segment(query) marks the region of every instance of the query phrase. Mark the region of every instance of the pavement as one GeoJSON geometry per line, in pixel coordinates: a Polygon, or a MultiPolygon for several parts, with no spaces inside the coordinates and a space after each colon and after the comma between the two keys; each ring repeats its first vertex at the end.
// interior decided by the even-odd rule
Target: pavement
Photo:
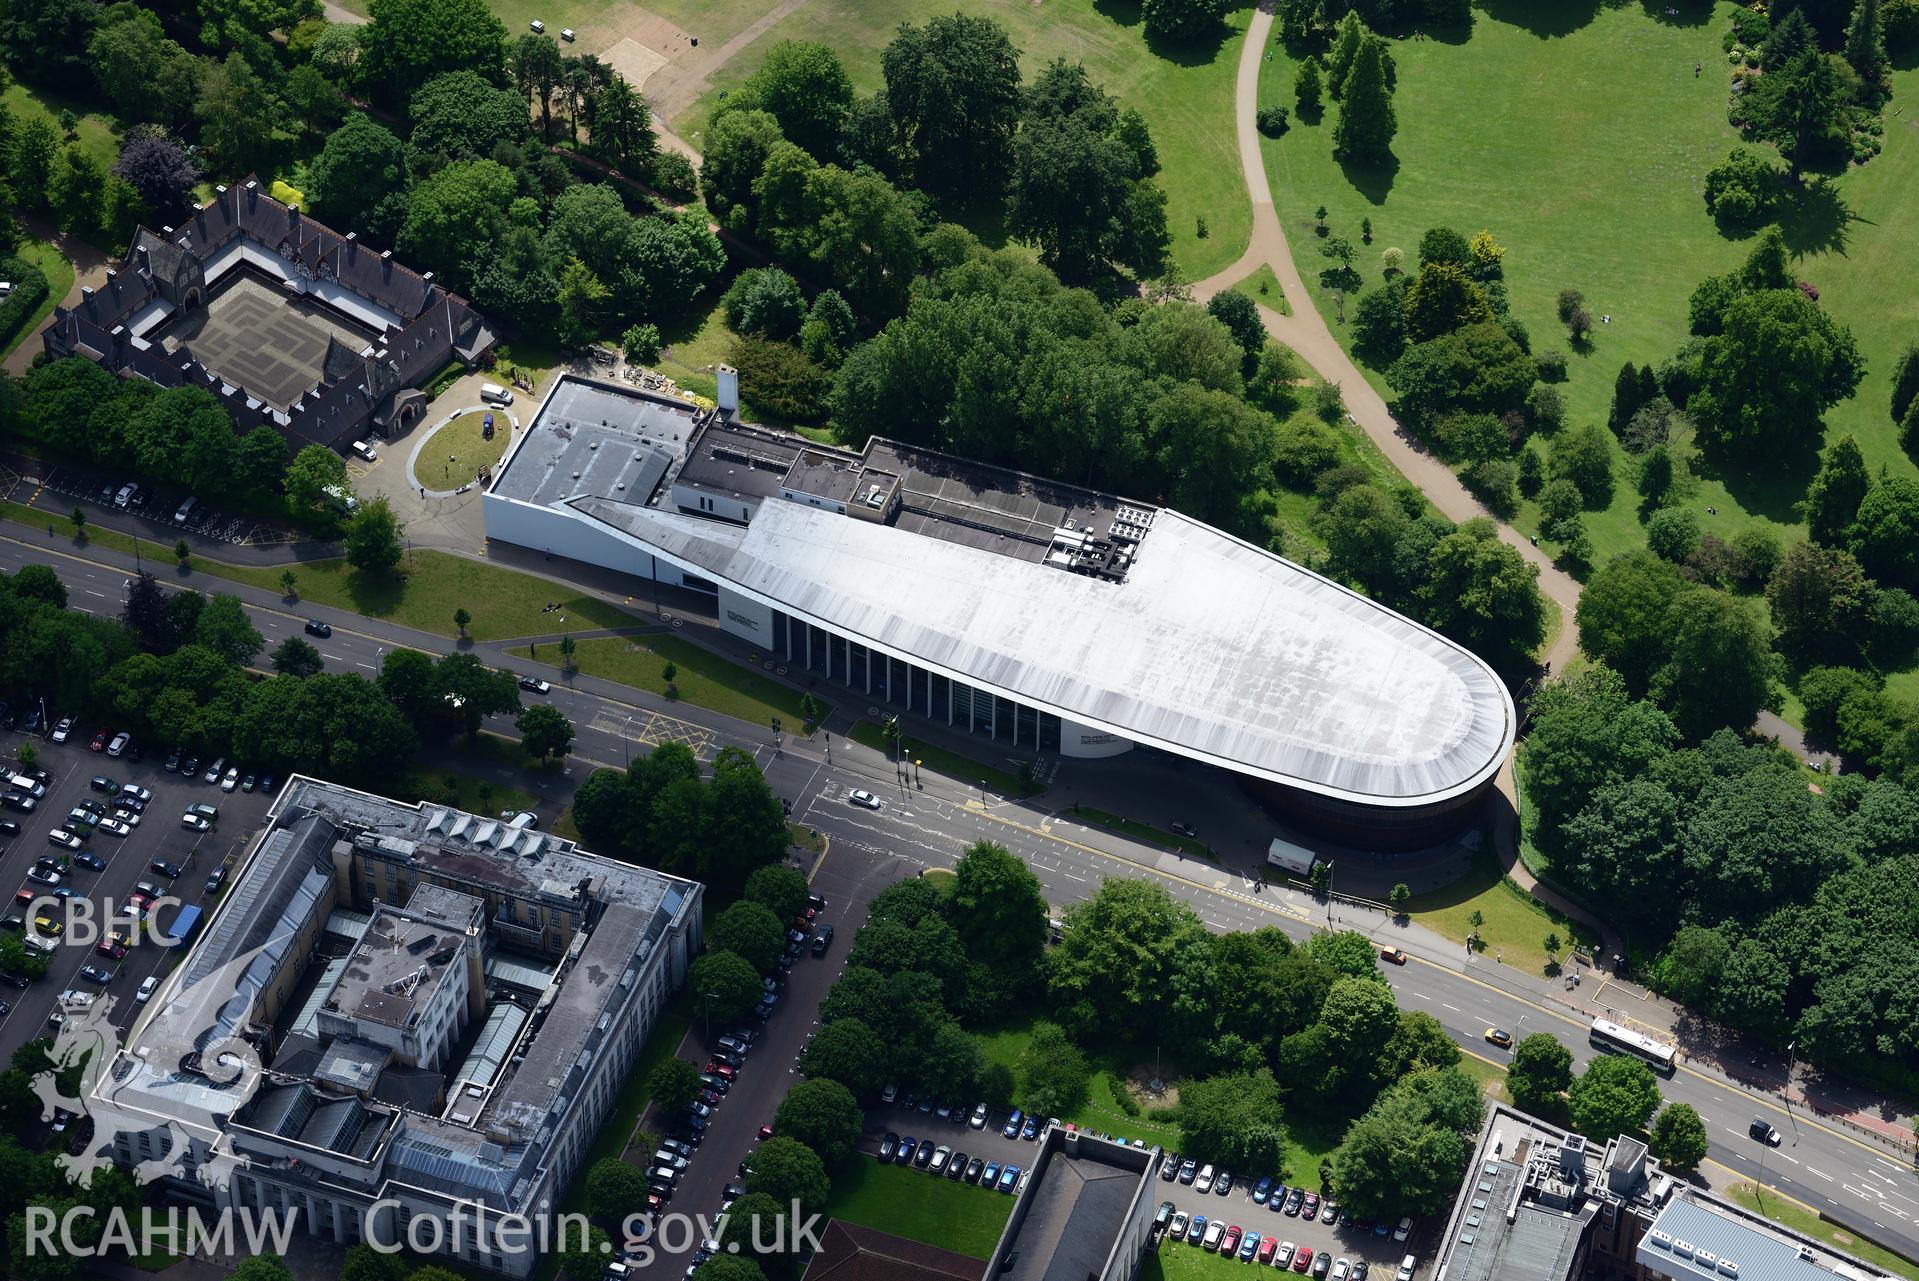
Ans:
{"type": "MultiPolygon", "coordinates": [[[[1593,1055],[1584,1032],[1599,1015],[1678,1041],[1685,1057],[1663,1094],[1698,1107],[1712,1131],[1711,1158],[1725,1171],[1758,1178],[1901,1252],[1919,1256],[1919,1181],[1912,1173],[1911,1115],[1799,1066],[1788,1092],[1786,1065],[1631,985],[1589,970],[1575,989],[1506,966],[1375,908],[1262,883],[1253,860],[1222,846],[1212,863],[1088,826],[1072,817],[1072,799],[1131,792],[1130,814],[1147,821],[1235,812],[1194,778],[1125,774],[1101,781],[1105,767],[1063,761],[1049,793],[1028,803],[930,773],[903,780],[884,754],[853,744],[831,726],[812,739],[773,741],[766,729],[599,679],[505,658],[506,641],[464,645],[491,663],[553,679],[551,699],[577,727],[576,752],[556,771],[529,780],[543,818],[556,815],[587,772],[601,764],[617,766],[661,741],[685,741],[705,760],[726,745],[751,753],[794,814],[829,842],[814,881],[834,902],[827,919],[854,922],[861,894],[929,867],[951,867],[970,844],[987,838],[1007,847],[1034,868],[1050,903],[1062,907],[1089,897],[1107,876],[1140,877],[1162,885],[1215,930],[1242,930],[1274,925],[1301,939],[1325,927],[1359,929],[1383,947],[1403,948],[1410,963],[1387,972],[1402,1007],[1428,1010],[1463,1048],[1498,1062],[1504,1055],[1482,1041],[1488,1027],[1557,1033],[1581,1063],[1593,1055]],[[1763,1153],[1744,1133],[1753,1114],[1768,1116],[1789,1136],[1785,1148],[1763,1153]],[[846,794],[858,786],[884,798],[878,812],[849,805],[846,794]]],[[[386,648],[401,644],[440,654],[456,649],[454,640],[308,604],[294,615],[270,592],[199,578],[190,584],[237,595],[270,645],[299,631],[309,613],[334,624],[334,635],[318,646],[330,670],[375,673],[386,648]]],[[[116,613],[131,559],[97,547],[55,550],[0,529],[0,569],[50,563],[67,583],[75,608],[116,613]]],[[[700,626],[693,596],[664,592],[659,617],[636,616],[636,624],[700,626]]],[[[756,1086],[727,1105],[736,1113],[769,1115],[778,1098],[756,1086]]],[[[803,990],[775,1020],[797,1017],[803,990]]]]}

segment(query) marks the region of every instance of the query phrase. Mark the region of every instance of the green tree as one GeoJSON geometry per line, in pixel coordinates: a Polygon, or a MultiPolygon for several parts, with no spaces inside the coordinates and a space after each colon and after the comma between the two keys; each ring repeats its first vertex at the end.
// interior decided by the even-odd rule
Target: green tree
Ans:
{"type": "Polygon", "coordinates": [[[1216,30],[1223,16],[1224,8],[1222,0],[1144,0],[1140,9],[1145,29],[1149,36],[1163,40],[1181,42],[1198,39],[1216,30]]]}
{"type": "Polygon", "coordinates": [[[206,68],[193,109],[201,124],[202,145],[213,153],[221,170],[231,173],[243,173],[264,159],[273,134],[277,106],[268,89],[246,59],[236,52],[206,68]]]}
{"type": "Polygon", "coordinates": [[[1499,538],[1493,521],[1475,517],[1439,539],[1428,558],[1426,578],[1419,590],[1429,624],[1502,668],[1520,665],[1545,639],[1546,607],[1537,587],[1537,568],[1499,538]]]}
{"type": "Polygon", "coordinates": [[[1710,1002],[1731,951],[1730,943],[1722,930],[1687,924],[1678,930],[1660,957],[1658,966],[1665,990],[1675,1001],[1692,1008],[1706,1008],[1710,1002]]]}
{"type": "Polygon", "coordinates": [[[648,1095],[662,1112],[672,1112],[684,1107],[695,1098],[700,1088],[700,1074],[696,1065],[679,1057],[668,1057],[655,1066],[647,1076],[646,1087],[648,1095]]]}
{"type": "Polygon", "coordinates": [[[272,663],[275,673],[300,677],[316,675],[324,670],[324,661],[318,651],[309,643],[298,637],[289,637],[273,650],[272,663]]]}
{"type": "Polygon", "coordinates": [[[1003,28],[989,18],[957,14],[930,18],[923,27],[905,23],[882,53],[885,101],[903,149],[921,186],[933,192],[982,198],[1001,191],[1008,171],[1021,104],[1019,54],[1003,28]]]}
{"type": "Polygon", "coordinates": [[[813,41],[781,40],[768,50],[762,63],[729,98],[728,107],[736,100],[744,107],[768,112],[777,120],[784,135],[817,158],[835,155],[841,130],[853,106],[853,84],[837,53],[830,46],[813,41]]]}
{"type": "Polygon", "coordinates": [[[585,1183],[586,1208],[589,1214],[604,1221],[621,1223],[630,1215],[644,1212],[647,1208],[647,1184],[643,1173],[618,1157],[604,1157],[588,1168],[585,1183]]]}
{"type": "Polygon", "coordinates": [[[1146,1030],[1156,1021],[1163,992],[1177,951],[1202,934],[1204,927],[1188,906],[1175,902],[1162,886],[1139,880],[1107,879],[1091,899],[1067,908],[1065,939],[1047,953],[1049,980],[1055,1008],[1067,1028],[1082,1034],[1096,1030],[1146,1030]]]}
{"type": "Polygon", "coordinates": [[[750,110],[728,112],[720,116],[707,131],[700,177],[701,185],[714,212],[730,230],[748,234],[758,222],[758,205],[754,190],[771,152],[785,140],[777,119],[767,111],[750,110]]]}
{"type": "Polygon", "coordinates": [[[1462,1133],[1435,1123],[1433,1107],[1421,1091],[1401,1085],[1385,1092],[1351,1127],[1329,1160],[1331,1189],[1345,1211],[1364,1217],[1389,1220],[1400,1215],[1434,1213],[1444,1206],[1456,1187],[1460,1170],[1471,1150],[1462,1133]]]}
{"type": "Polygon", "coordinates": [[[294,1274],[281,1256],[263,1254],[245,1258],[234,1269],[231,1274],[235,1281],[293,1281],[294,1274]]]}
{"type": "Polygon", "coordinates": [[[506,209],[518,190],[512,172],[490,159],[452,163],[418,183],[409,195],[405,219],[396,236],[396,250],[418,267],[434,270],[442,279],[461,287],[471,280],[473,267],[488,258],[506,225],[506,209]]]}
{"type": "Polygon", "coordinates": [[[489,668],[473,653],[463,652],[445,656],[434,665],[429,706],[441,714],[450,713],[461,722],[470,740],[476,737],[481,723],[488,716],[519,711],[520,703],[517,682],[510,672],[489,668]]]}
{"type": "Polygon", "coordinates": [[[670,186],[662,176],[668,172],[666,161],[671,157],[684,175],[689,194],[694,181],[691,168],[678,153],[660,154],[651,111],[645,100],[623,76],[616,73],[591,95],[590,136],[594,149],[619,168],[630,173],[653,167],[655,181],[665,189],[670,186]]]}
{"type": "Polygon", "coordinates": [[[722,299],[728,326],[741,334],[759,334],[777,341],[786,341],[796,337],[806,313],[806,301],[796,281],[780,268],[752,268],[740,273],[722,299]]]}
{"type": "Polygon", "coordinates": [[[1463,267],[1454,263],[1441,261],[1425,264],[1407,286],[1404,293],[1407,332],[1414,341],[1427,341],[1467,325],[1491,320],[1492,314],[1483,289],[1467,275],[1463,267]]]}
{"type": "Polygon", "coordinates": [[[1551,470],[1554,478],[1570,480],[1578,489],[1586,507],[1596,510],[1609,506],[1613,489],[1613,445],[1608,432],[1594,424],[1562,432],[1553,441],[1551,453],[1551,470]]]}
{"type": "Polygon", "coordinates": [[[1056,1023],[1042,1022],[1034,1025],[1027,1047],[1021,1054],[1019,1066],[1023,1082],[1021,1101],[1025,1110],[1040,1116],[1069,1116],[1084,1104],[1092,1070],[1084,1054],[1056,1023]]]}
{"type": "Polygon", "coordinates": [[[1882,583],[1908,587],[1919,585],[1919,484],[1905,477],[1884,476],[1872,485],[1860,505],[1850,536],[1852,550],[1868,574],[1882,583]]]}
{"type": "Polygon", "coordinates": [[[217,593],[207,599],[196,623],[192,636],[192,643],[205,647],[236,666],[244,666],[252,662],[264,646],[264,639],[247,616],[238,598],[217,593]]]}
{"type": "Polygon", "coordinates": [[[343,459],[339,454],[324,446],[315,444],[302,448],[287,467],[284,483],[289,501],[296,509],[310,513],[326,506],[332,501],[329,491],[346,492],[348,477],[343,459]]]}
{"type": "Polygon", "coordinates": [[[1786,551],[1766,583],[1765,594],[1782,651],[1801,659],[1850,659],[1856,656],[1869,626],[1874,587],[1858,560],[1846,550],[1801,542],[1786,551]]]}
{"type": "Polygon", "coordinates": [[[1396,882],[1389,893],[1388,902],[1394,914],[1401,917],[1406,916],[1409,908],[1412,895],[1409,886],[1403,882],[1396,882]]]}
{"type": "Polygon", "coordinates": [[[822,1159],[810,1148],[797,1140],[780,1135],[776,1131],[775,1136],[762,1142],[752,1155],[752,1167],[745,1182],[749,1192],[765,1194],[784,1207],[797,1201],[803,1212],[816,1212],[823,1208],[830,1191],[829,1179],[822,1159]]]}
{"type": "Polygon", "coordinates": [[[829,1169],[837,1168],[853,1156],[864,1125],[863,1115],[851,1091],[837,1080],[814,1079],[795,1085],[777,1107],[772,1122],[776,1133],[797,1141],[818,1153],[829,1169]]]}
{"type": "Polygon", "coordinates": [[[1549,1033],[1539,1032],[1524,1037],[1515,1047],[1507,1072],[1507,1088],[1517,1106],[1533,1112],[1549,1109],[1558,1097],[1572,1082],[1572,1056],[1565,1046],[1549,1033]]]}
{"type": "Polygon", "coordinates": [[[346,559],[354,568],[367,573],[389,573],[397,567],[402,556],[405,525],[394,515],[386,498],[379,496],[362,503],[348,522],[345,544],[346,559]]]}
{"type": "Polygon", "coordinates": [[[1362,43],[1340,96],[1340,108],[1334,131],[1335,153],[1342,158],[1369,164],[1381,164],[1389,159],[1397,124],[1386,69],[1386,52],[1382,41],[1369,35],[1362,43]]]}
{"type": "Polygon", "coordinates": [[[758,971],[744,958],[732,952],[710,952],[695,961],[689,969],[688,986],[696,1007],[705,1015],[709,1014],[725,1023],[733,1023],[745,1017],[757,1003],[763,991],[758,971]]]}
{"type": "Polygon", "coordinates": [[[1616,1055],[1599,1055],[1568,1087],[1568,1106],[1573,1125],[1594,1141],[1603,1143],[1619,1135],[1635,1136],[1644,1130],[1662,1101],[1651,1069],[1640,1061],[1616,1055]]]}
{"type": "Polygon", "coordinates": [[[1628,693],[1642,698],[1650,688],[1654,674],[1666,663],[1671,647],[1665,624],[1673,602],[1688,585],[1678,567],[1648,552],[1630,552],[1613,558],[1593,573],[1580,597],[1576,613],[1580,647],[1588,656],[1607,665],[1624,680],[1628,693]]]}
{"type": "Polygon", "coordinates": [[[1551,835],[1580,810],[1601,786],[1639,775],[1665,755],[1677,741],[1678,733],[1666,715],[1651,704],[1633,700],[1619,675],[1601,666],[1539,686],[1531,702],[1532,729],[1521,749],[1528,798],[1537,810],[1541,830],[1551,835]]]}
{"type": "Polygon", "coordinates": [[[1838,132],[1846,94],[1833,59],[1815,49],[1803,53],[1764,78],[1773,82],[1748,110],[1755,135],[1776,145],[1788,163],[1791,176],[1796,183],[1808,155],[1828,144],[1838,132]]]}
{"type": "Polygon", "coordinates": [[[1262,1068],[1253,1072],[1224,1075],[1182,1084],[1178,1112],[1182,1150],[1204,1161],[1210,1161],[1241,1169],[1283,1170],[1285,1145],[1284,1112],[1279,1102],[1279,1087],[1270,1071],[1262,1068]]]}
{"type": "Polygon", "coordinates": [[[794,920],[806,905],[809,889],[805,876],[796,869],[779,863],[755,869],[745,881],[744,898],[767,906],[780,921],[794,920]]]}
{"type": "MultiPolygon", "coordinates": [[[[527,135],[526,101],[521,94],[500,87],[475,71],[459,70],[437,76],[414,89],[409,106],[410,142],[418,153],[443,155],[450,160],[471,160],[491,157],[497,147],[515,145],[527,135]]],[[[554,65],[557,70],[559,54],[550,37],[530,36],[524,38],[553,48],[554,65]]]]}
{"type": "Polygon", "coordinates": [[[764,975],[771,973],[785,943],[785,923],[763,904],[742,899],[724,910],[709,923],[705,937],[710,948],[733,952],[743,957],[764,975]]]}
{"type": "Polygon", "coordinates": [[[1309,56],[1300,63],[1295,77],[1294,90],[1296,110],[1303,120],[1316,120],[1323,108],[1322,96],[1323,92],[1321,73],[1318,58],[1309,56]]]}
{"type": "Polygon", "coordinates": [[[1651,1128],[1648,1147],[1668,1170],[1685,1171],[1696,1168],[1708,1152],[1708,1139],[1704,1123],[1694,1108],[1687,1104],[1670,1104],[1659,1112],[1651,1128]]]}
{"type": "Polygon", "coordinates": [[[1646,530],[1648,548],[1660,558],[1673,563],[1684,563],[1700,548],[1701,532],[1697,513],[1685,508],[1666,508],[1654,512],[1647,521],[1646,530]]]}
{"type": "Polygon", "coordinates": [[[1653,677],[1651,693],[1671,714],[1675,725],[1689,738],[1700,738],[1722,727],[1741,729],[1751,725],[1760,710],[1778,705],[1773,685],[1778,665],[1771,648],[1771,630],[1749,603],[1700,585],[1677,595],[1665,621],[1670,638],[1668,663],[1653,677]]]}
{"type": "Polygon", "coordinates": [[[1308,956],[1336,974],[1351,977],[1377,976],[1378,970],[1374,943],[1365,935],[1351,929],[1316,934],[1307,940],[1305,949],[1308,956]]]}
{"type": "Polygon", "coordinates": [[[956,865],[953,889],[947,904],[947,914],[971,957],[995,966],[1030,966],[1038,961],[1046,940],[1049,911],[1040,882],[1025,862],[998,844],[982,840],[967,848],[956,865]]]}
{"type": "Polygon", "coordinates": [[[809,1077],[837,1082],[859,1097],[873,1097],[884,1087],[887,1068],[887,1048],[867,1024],[856,1018],[847,1017],[825,1024],[803,1047],[799,1060],[800,1071],[809,1077]]]}
{"type": "Polygon", "coordinates": [[[542,764],[551,756],[564,756],[574,738],[574,726],[557,708],[543,702],[522,708],[516,720],[516,727],[521,735],[522,748],[542,764]]]}
{"type": "Polygon", "coordinates": [[[412,89],[446,72],[470,70],[495,83],[503,82],[507,42],[507,30],[481,0],[373,0],[362,41],[363,49],[359,65],[361,81],[389,103],[401,103],[412,89]]]}

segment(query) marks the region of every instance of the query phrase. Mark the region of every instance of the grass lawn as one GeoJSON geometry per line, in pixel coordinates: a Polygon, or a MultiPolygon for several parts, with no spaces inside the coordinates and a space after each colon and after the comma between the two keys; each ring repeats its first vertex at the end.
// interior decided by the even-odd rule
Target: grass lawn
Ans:
{"type": "Polygon", "coordinates": [[[995,1191],[931,1176],[916,1169],[859,1157],[834,1182],[824,1216],[881,1230],[981,1260],[989,1258],[1008,1220],[1015,1198],[995,1191]]]}
{"type": "Polygon", "coordinates": [[[1561,942],[1561,958],[1575,939],[1589,945],[1594,941],[1585,928],[1556,915],[1505,878],[1490,853],[1481,853],[1468,874],[1445,888],[1412,898],[1410,915],[1418,922],[1463,943],[1472,932],[1471,918],[1474,911],[1484,916],[1479,931],[1486,957],[1499,956],[1504,964],[1534,974],[1544,974],[1549,958],[1543,942],[1549,933],[1557,933],[1561,942]]]}
{"type": "Polygon", "coordinates": [[[512,426],[505,413],[477,410],[460,415],[434,431],[415,458],[412,471],[415,482],[431,490],[450,490],[475,480],[481,471],[493,468],[504,454],[511,440],[512,426]],[[490,415],[495,420],[491,440],[484,437],[484,421],[490,415]]]}
{"type": "Polygon", "coordinates": [[[1504,1066],[1480,1057],[1467,1051],[1462,1056],[1458,1066],[1480,1083],[1483,1092],[1496,1101],[1510,1105],[1512,1100],[1505,1084],[1507,1071],[1504,1066]]]}
{"type": "MultiPolygon", "coordinates": [[[[309,562],[294,567],[298,600],[332,606],[444,636],[454,636],[453,611],[464,606],[476,615],[467,630],[475,641],[548,634],[572,626],[582,630],[634,626],[636,619],[608,603],[563,589],[545,579],[437,551],[421,550],[410,553],[405,581],[379,576],[368,578],[338,559],[309,562]],[[542,613],[542,606],[557,599],[561,607],[556,613],[542,613]]],[[[139,540],[141,553],[152,560],[155,576],[176,586],[183,582],[208,591],[219,591],[219,584],[197,581],[200,576],[238,582],[279,593],[282,567],[237,566],[196,555],[188,559],[193,573],[183,580],[174,572],[171,549],[150,540],[139,540]]],[[[61,546],[73,546],[75,531],[69,518],[10,502],[0,505],[0,516],[42,530],[51,523],[61,546]]],[[[84,543],[133,554],[134,540],[124,534],[88,526],[84,543]]]]}
{"type": "Polygon", "coordinates": [[[78,145],[108,169],[117,161],[120,145],[110,117],[88,110],[88,105],[79,100],[15,81],[8,85],[0,99],[9,108],[17,124],[35,116],[46,119],[58,128],[58,115],[64,109],[73,111],[77,117],[76,132],[78,145]]]}
{"type": "MultiPolygon", "coordinates": [[[[981,762],[976,758],[913,738],[909,732],[904,738],[910,757],[922,762],[922,769],[946,776],[972,786],[984,781],[989,790],[1012,796],[1025,796],[1033,791],[1017,773],[981,762]]],[[[862,720],[854,724],[849,735],[855,742],[877,751],[888,752],[881,725],[875,722],[862,720]]]]}
{"type": "Polygon", "coordinates": [[[1205,859],[1209,857],[1205,844],[1135,820],[1126,819],[1099,809],[1075,805],[1070,817],[1096,827],[1103,828],[1153,846],[1177,849],[1191,857],[1205,859]]]}
{"type": "MultiPolygon", "coordinates": [[[[675,665],[678,696],[688,703],[769,728],[772,717],[780,716],[788,733],[802,724],[801,692],[672,635],[649,635],[642,637],[594,638],[578,642],[574,660],[580,671],[664,696],[667,683],[661,674],[668,661],[675,665]]],[[[525,647],[509,650],[516,656],[529,656],[525,647]]]]}
{"type": "Polygon", "coordinates": [[[1291,309],[1286,300],[1276,275],[1269,265],[1262,263],[1254,271],[1231,287],[1231,291],[1243,294],[1257,303],[1268,307],[1282,315],[1291,315],[1291,309]]]}
{"type": "MultiPolygon", "coordinates": [[[[922,23],[933,13],[961,12],[994,18],[1008,30],[1028,79],[1056,56],[1084,63],[1092,78],[1124,104],[1138,109],[1149,123],[1162,166],[1158,181],[1166,196],[1172,255],[1189,278],[1200,279],[1228,266],[1244,251],[1250,234],[1251,212],[1237,158],[1233,120],[1233,87],[1241,34],[1250,18],[1250,5],[1228,13],[1219,41],[1160,51],[1147,47],[1138,5],[1130,0],[1051,0],[1042,6],[1025,0],[960,0],[933,10],[909,0],[814,0],[781,20],[713,76],[709,94],[672,124],[695,147],[717,96],[743,82],[779,39],[819,40],[839,52],[859,94],[881,88],[880,53],[902,22],[922,23]]],[[[964,220],[984,237],[995,233],[999,219],[992,214],[964,220]]]]}
{"type": "Polygon", "coordinates": [[[473,774],[422,767],[401,774],[392,785],[390,794],[403,801],[426,801],[445,804],[483,816],[490,816],[504,809],[529,809],[534,803],[534,797],[518,788],[473,774]]]}
{"type": "MultiPolygon", "coordinates": [[[[1703,208],[1703,175],[1738,142],[1725,120],[1725,61],[1720,46],[1732,4],[1690,7],[1669,21],[1644,6],[1595,6],[1584,0],[1537,0],[1527,5],[1476,7],[1471,39],[1394,42],[1398,70],[1396,164],[1392,172],[1343,167],[1330,156],[1333,113],[1262,143],[1279,210],[1301,271],[1312,281],[1324,264],[1312,229],[1314,209],[1324,203],[1333,231],[1358,243],[1361,218],[1371,218],[1374,238],[1358,260],[1368,288],[1381,280],[1378,254],[1391,245],[1414,257],[1421,232],[1441,223],[1470,234],[1484,226],[1507,248],[1506,274],[1513,310],[1531,332],[1535,350],[1570,350],[1554,304],[1561,288],[1579,289],[1593,315],[1610,315],[1588,350],[1572,352],[1566,395],[1569,423],[1603,421],[1620,364],[1665,360],[1686,337],[1686,300],[1697,281],[1744,260],[1752,241],[1722,237],[1703,208]]],[[[1868,366],[1858,394],[1827,414],[1828,434],[1855,433],[1871,467],[1913,476],[1886,411],[1893,359],[1919,323],[1919,300],[1905,284],[1919,265],[1919,215],[1908,195],[1919,182],[1919,134],[1889,114],[1883,155],[1838,176],[1827,198],[1812,198],[1784,224],[1801,276],[1819,286],[1822,306],[1852,328],[1868,366]]],[[[1793,507],[1811,473],[1802,462],[1767,457],[1750,473],[1705,462],[1682,498],[1708,532],[1727,539],[1756,523],[1790,541],[1800,529],[1793,507]]],[[[1643,544],[1629,459],[1621,451],[1612,506],[1585,516],[1598,560],[1643,544]]],[[[1260,86],[1261,101],[1291,105],[1296,62],[1277,44],[1260,86]]],[[[1894,106],[1919,94],[1919,69],[1894,73],[1894,106]]],[[[1536,532],[1538,512],[1527,503],[1514,524],[1536,532]]]]}
{"type": "Polygon", "coordinates": [[[1904,1258],[1829,1221],[1799,1202],[1783,1198],[1769,1189],[1761,1193],[1754,1183],[1740,1180],[1720,1193],[1740,1205],[1788,1228],[1808,1235],[1900,1276],[1919,1279],[1919,1266],[1904,1258]]]}
{"type": "Polygon", "coordinates": [[[16,256],[37,266],[47,278],[48,296],[25,320],[0,352],[0,357],[9,354],[24,341],[36,334],[54,307],[62,302],[74,283],[75,274],[71,264],[57,248],[46,242],[25,238],[16,252],[16,256]]]}
{"type": "Polygon", "coordinates": [[[715,366],[726,362],[732,344],[737,336],[727,325],[720,300],[731,278],[715,285],[705,300],[706,304],[662,328],[663,345],[661,357],[652,367],[677,381],[684,388],[709,397],[716,395],[716,379],[712,371],[715,366]]]}

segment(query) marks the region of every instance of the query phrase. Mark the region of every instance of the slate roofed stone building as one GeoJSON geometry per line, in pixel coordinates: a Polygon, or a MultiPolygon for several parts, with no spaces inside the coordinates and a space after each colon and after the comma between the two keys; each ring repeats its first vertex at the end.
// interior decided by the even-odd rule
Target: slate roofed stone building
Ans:
{"type": "Polygon", "coordinates": [[[454,360],[473,367],[489,352],[496,338],[468,301],[394,259],[392,252],[375,250],[304,216],[299,208],[268,196],[256,178],[222,188],[179,227],[140,228],[121,262],[98,288],[84,288],[78,306],[57,308],[42,340],[50,357],[83,356],[120,375],[139,376],[164,387],[199,385],[220,400],[241,433],[265,424],[279,430],[294,449],[315,443],[338,448],[371,432],[386,436],[418,417],[426,402],[421,387],[454,360]]]}

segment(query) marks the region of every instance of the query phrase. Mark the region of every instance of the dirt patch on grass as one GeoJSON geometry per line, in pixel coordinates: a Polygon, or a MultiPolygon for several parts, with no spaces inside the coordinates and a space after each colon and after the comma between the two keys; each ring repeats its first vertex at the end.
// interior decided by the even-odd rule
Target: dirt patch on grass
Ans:
{"type": "Polygon", "coordinates": [[[1178,1081],[1171,1078],[1162,1078],[1157,1091],[1153,1090],[1154,1072],[1152,1065],[1139,1065],[1129,1071],[1123,1084],[1130,1096],[1144,1109],[1178,1106],[1180,1098],[1178,1081]]]}

